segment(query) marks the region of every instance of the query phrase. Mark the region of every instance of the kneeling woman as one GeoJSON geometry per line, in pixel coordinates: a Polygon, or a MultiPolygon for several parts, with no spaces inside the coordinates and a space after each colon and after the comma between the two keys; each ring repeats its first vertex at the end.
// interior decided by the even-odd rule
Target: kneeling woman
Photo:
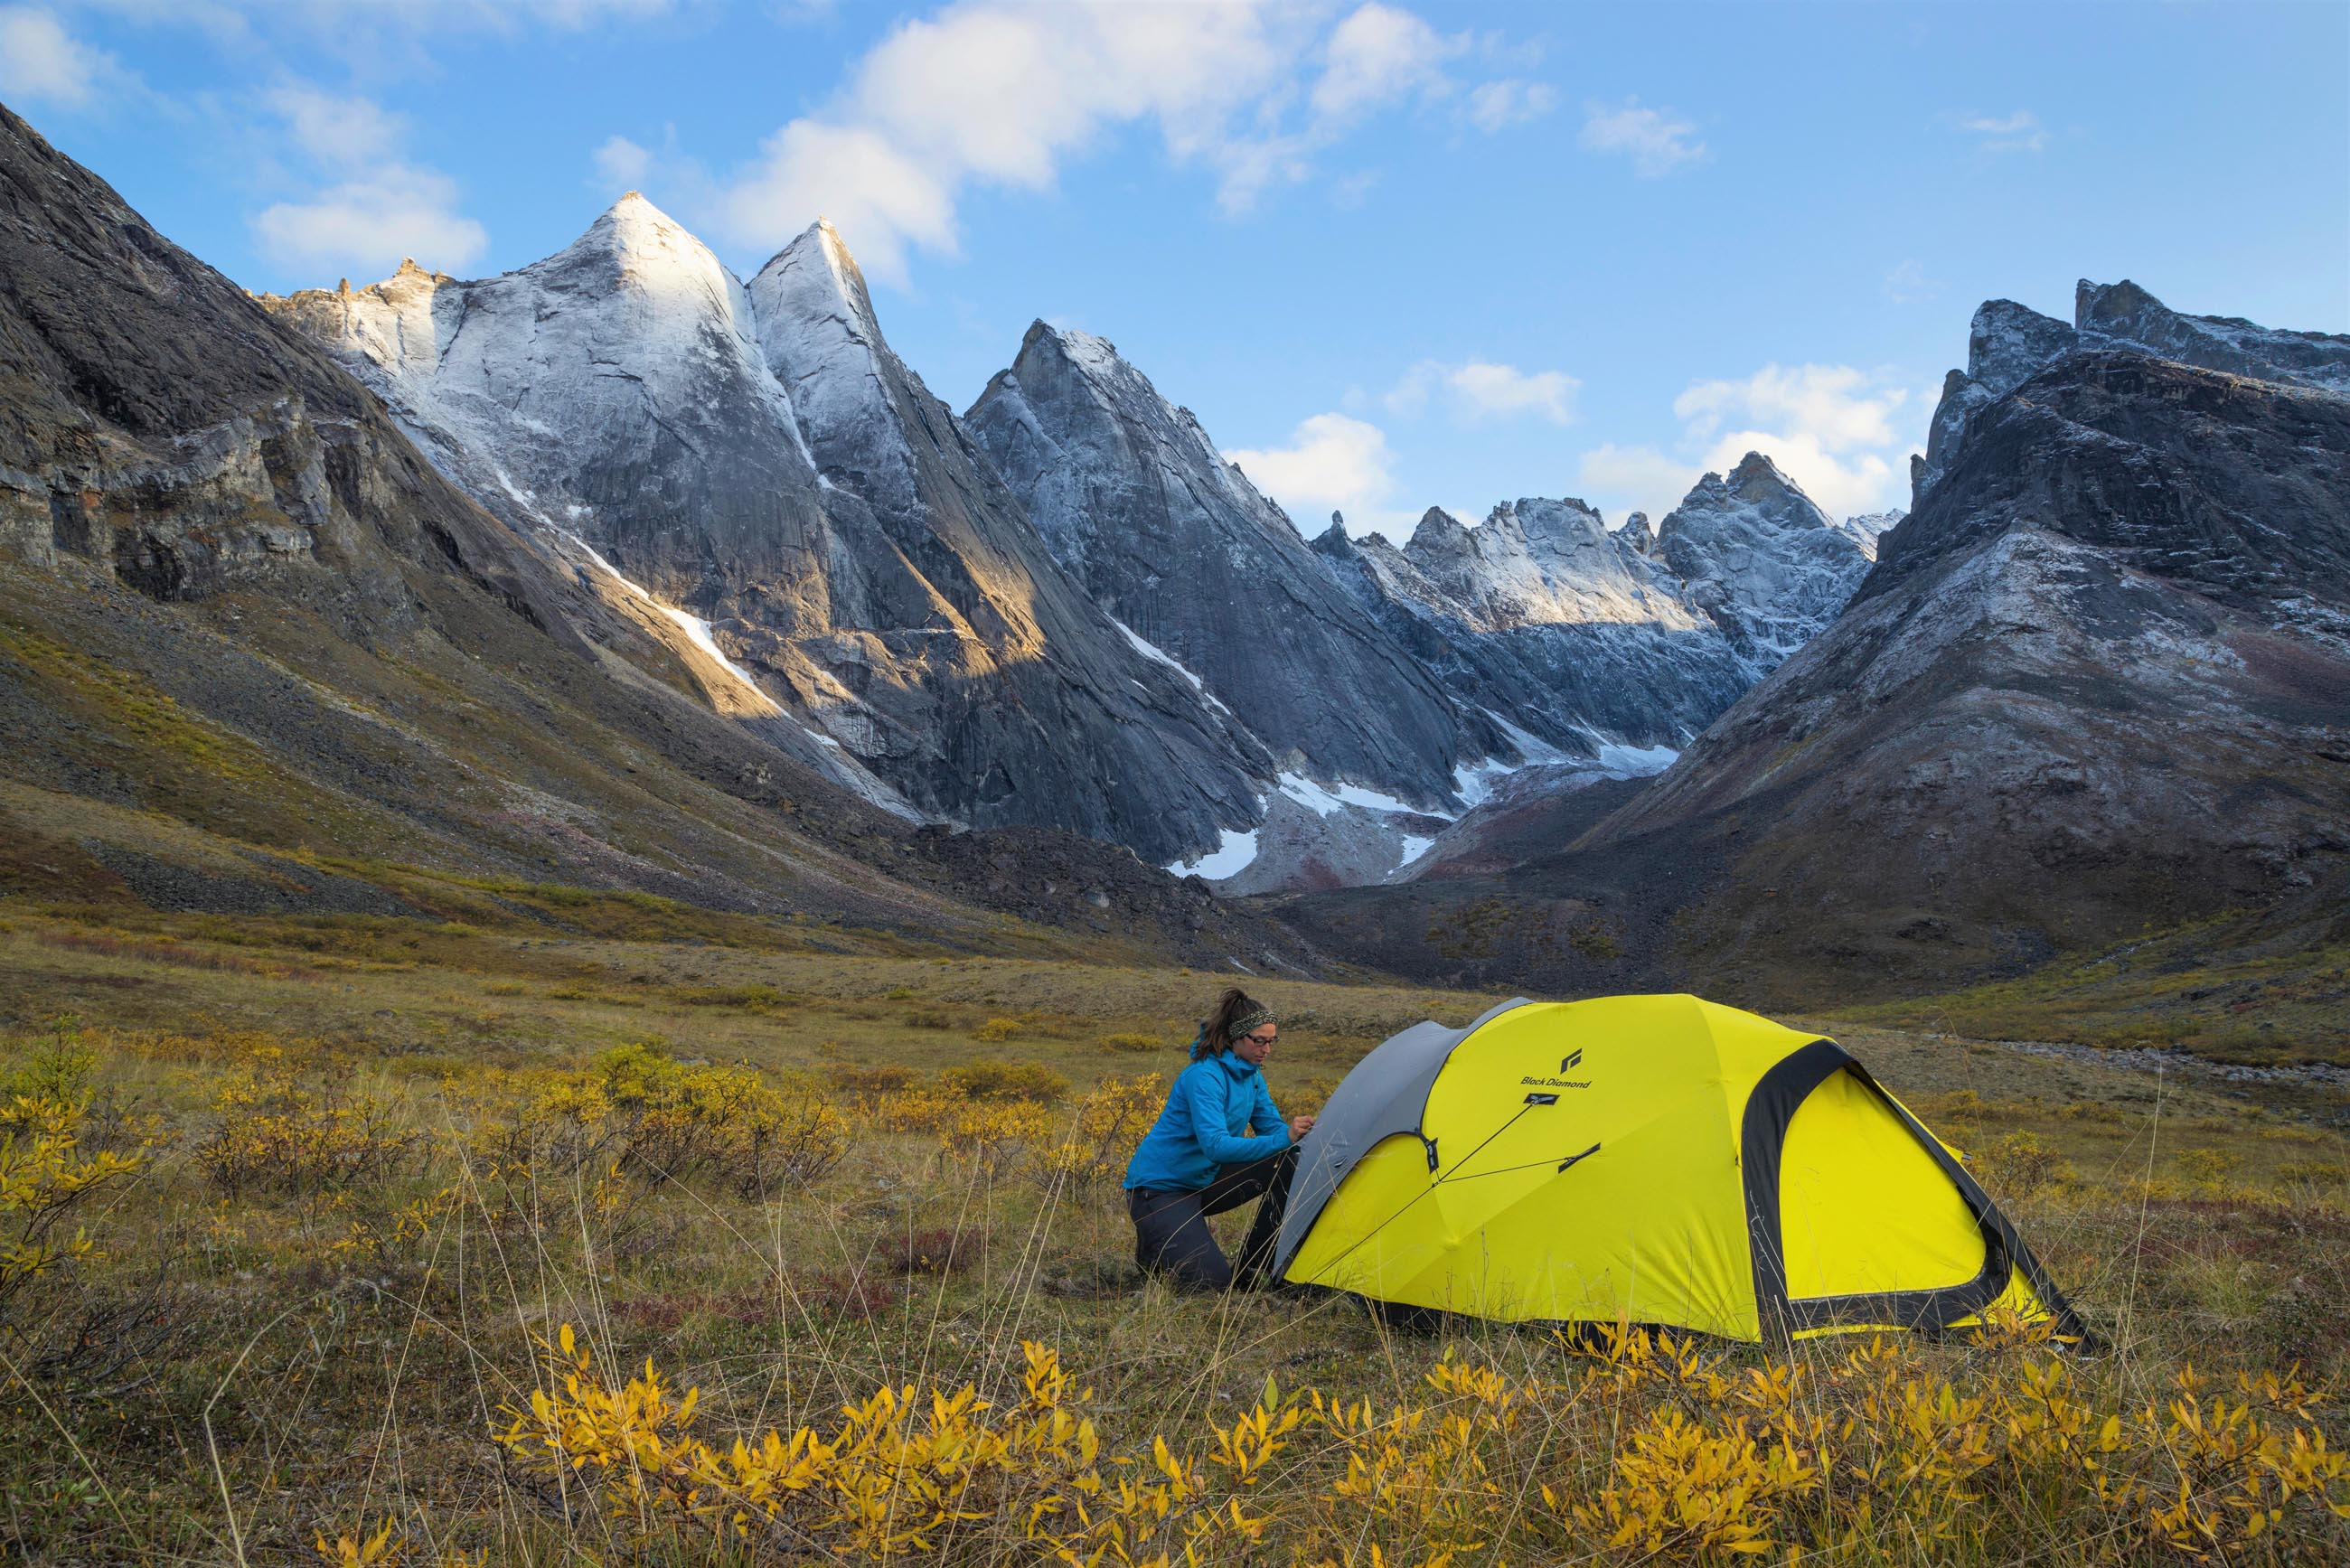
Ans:
{"type": "Polygon", "coordinates": [[[1234,988],[1225,992],[1191,1047],[1192,1061],[1171,1085],[1168,1104],[1129,1162],[1125,1185],[1137,1233],[1137,1263],[1147,1272],[1165,1273],[1180,1287],[1213,1290],[1253,1288],[1270,1260],[1286,1199],[1298,1144],[1313,1127],[1311,1116],[1283,1123],[1260,1072],[1277,1042],[1278,1027],[1272,1012],[1234,988]],[[1211,1233],[1206,1219],[1263,1196],[1243,1247],[1237,1274],[1211,1233]]]}

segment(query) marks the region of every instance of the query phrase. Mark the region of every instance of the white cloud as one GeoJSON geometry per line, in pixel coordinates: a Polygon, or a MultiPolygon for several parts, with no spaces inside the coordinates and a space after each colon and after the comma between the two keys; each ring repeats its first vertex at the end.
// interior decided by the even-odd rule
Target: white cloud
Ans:
{"type": "Polygon", "coordinates": [[[593,154],[593,161],[601,184],[619,190],[639,189],[654,168],[654,156],[651,151],[625,137],[616,134],[608,139],[593,154]]]}
{"type": "Polygon", "coordinates": [[[1590,151],[1625,155],[1631,160],[1635,172],[1642,178],[1659,178],[1683,164],[1701,161],[1710,155],[1705,142],[1696,140],[1697,125],[1669,111],[1639,107],[1637,99],[1627,99],[1623,104],[1612,107],[1596,102],[1586,105],[1586,119],[1579,137],[1580,145],[1590,151]]]}
{"type": "Polygon", "coordinates": [[[1901,261],[1889,270],[1883,280],[1882,288],[1887,297],[1896,304],[1907,304],[1934,297],[1939,292],[1939,286],[1928,278],[1920,264],[1913,258],[1901,261]]]}
{"type": "Polygon", "coordinates": [[[1450,85],[1441,62],[1467,47],[1466,38],[1443,38],[1418,16],[1374,1],[1351,13],[1333,32],[1326,48],[1326,67],[1312,91],[1311,103],[1316,116],[1340,121],[1416,93],[1447,91],[1450,85]]]}
{"type": "Polygon", "coordinates": [[[316,163],[357,168],[393,155],[404,135],[403,121],[368,99],[329,93],[306,85],[292,83],[265,94],[265,102],[280,119],[299,150],[316,163]]]}
{"type": "Polygon", "coordinates": [[[1470,420],[1534,414],[1563,426],[1575,419],[1574,401],[1581,382],[1559,370],[1529,372],[1506,364],[1472,360],[1455,365],[1423,360],[1409,370],[1384,400],[1390,411],[1409,416],[1423,411],[1432,392],[1443,392],[1458,415],[1470,420]]]}
{"type": "Polygon", "coordinates": [[[1983,151],[1996,153],[2041,151],[2047,143],[2047,133],[2033,111],[2020,109],[2010,115],[1999,118],[1978,116],[1960,119],[1960,129],[1979,137],[1978,146],[1983,151]]]}
{"type": "Polygon", "coordinates": [[[1272,86],[1295,52],[1253,6],[1034,7],[1000,0],[967,0],[931,17],[901,24],[860,60],[832,104],[780,128],[723,196],[723,217],[734,238],[764,247],[783,242],[820,214],[831,217],[870,273],[901,278],[911,245],[951,254],[956,242],[955,204],[962,186],[973,182],[1035,189],[1050,185],[1061,161],[1114,124],[1154,119],[1178,158],[1210,157],[1227,140],[1222,126],[1242,105],[1272,86]]]}
{"type": "Polygon", "coordinates": [[[1695,383],[1674,400],[1674,412],[1686,421],[1689,435],[1711,439],[1731,417],[1807,433],[1831,452],[1890,444],[1898,441],[1890,418],[1909,397],[1906,389],[1883,386],[1867,372],[1851,367],[1808,364],[1789,369],[1772,364],[1742,381],[1717,380],[1695,383]]]}
{"type": "MultiPolygon", "coordinates": [[[[1330,24],[1327,11],[1250,0],[1193,5],[1028,5],[1016,0],[962,0],[930,16],[899,25],[857,63],[832,100],[774,131],[712,202],[730,240],[762,248],[783,243],[819,214],[831,217],[870,275],[902,281],[912,251],[954,253],[960,201],[971,186],[1038,190],[1051,187],[1062,164],[1128,124],[1155,128],[1173,161],[1211,171],[1224,213],[1245,213],[1269,191],[1308,179],[1317,158],[1370,114],[1454,91],[1445,63],[1469,50],[1468,39],[1440,36],[1412,13],[1372,0],[1330,24]]],[[[1338,191],[1341,202],[1359,197],[1357,183],[1338,191]]]]}
{"type": "Polygon", "coordinates": [[[449,176],[404,158],[405,121],[366,98],[328,93],[301,83],[280,86],[264,96],[268,109],[280,120],[293,150],[321,176],[321,187],[299,198],[275,202],[251,220],[257,243],[275,261],[290,267],[370,278],[387,275],[411,255],[428,266],[454,269],[470,265],[487,249],[484,226],[458,212],[459,189],[449,176]]]}
{"type": "Polygon", "coordinates": [[[1678,457],[1649,447],[1603,446],[1583,455],[1580,476],[1587,490],[1621,508],[1647,510],[1656,519],[1673,507],[1701,471],[1727,472],[1751,450],[1764,452],[1833,516],[1841,517],[1906,504],[1907,457],[1918,435],[1910,391],[1854,367],[1809,364],[1789,368],[1773,364],[1741,380],[1718,379],[1691,384],[1672,405],[1682,424],[1678,457]]]}
{"type": "Polygon", "coordinates": [[[1557,105],[1557,91],[1547,84],[1518,78],[1503,78],[1481,84],[1469,94],[1465,109],[1466,119],[1478,129],[1491,135],[1516,124],[1529,122],[1551,112],[1557,105]]]}
{"type": "Polygon", "coordinates": [[[1620,518],[1634,511],[1645,511],[1654,524],[1671,509],[1700,476],[1700,469],[1645,446],[1624,446],[1609,443],[1585,452],[1578,462],[1578,483],[1584,494],[1595,498],[1603,510],[1620,518]]]}
{"type": "Polygon", "coordinates": [[[914,243],[950,255],[957,248],[952,188],[938,172],[902,151],[880,131],[799,119],[784,127],[763,144],[763,161],[753,172],[725,191],[723,213],[731,231],[766,246],[788,237],[785,214],[828,217],[848,237],[866,272],[902,279],[908,244],[914,243]]]}
{"type": "Polygon", "coordinates": [[[1310,416],[1296,426],[1284,447],[1234,451],[1227,454],[1262,492],[1276,500],[1294,518],[1316,518],[1327,509],[1371,514],[1393,490],[1392,459],[1384,432],[1374,425],[1336,411],[1310,416]]]}
{"type": "Polygon", "coordinates": [[[50,10],[28,5],[0,6],[0,98],[22,108],[38,102],[69,111],[102,107],[109,95],[135,87],[136,81],[109,53],[78,41],[50,10]]]}
{"type": "Polygon", "coordinates": [[[369,278],[389,275],[403,257],[414,257],[432,268],[463,268],[480,257],[488,244],[484,225],[455,212],[456,187],[445,175],[407,165],[392,165],[375,177],[334,184],[305,201],[276,202],[254,218],[254,229],[262,246],[279,263],[369,278]]]}

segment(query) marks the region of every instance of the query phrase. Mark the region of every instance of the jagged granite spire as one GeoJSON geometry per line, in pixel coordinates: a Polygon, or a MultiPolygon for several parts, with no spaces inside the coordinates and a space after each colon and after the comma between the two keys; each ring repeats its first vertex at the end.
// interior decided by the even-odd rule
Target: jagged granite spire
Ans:
{"type": "Polygon", "coordinates": [[[2350,396],[2350,336],[2266,328],[2242,318],[2192,316],[2174,311],[2133,281],[2102,286],[2085,279],[2076,283],[2074,322],[2070,326],[2008,300],[1991,300],[1979,307],[1970,324],[1968,367],[1949,372],[1931,422],[1927,452],[1912,462],[1913,511],[1956,461],[1970,417],[2068,353],[2116,350],[2138,353],[2255,379],[2350,396]]]}
{"type": "Polygon", "coordinates": [[[1173,406],[1104,338],[1033,324],[1012,367],[993,379],[966,417],[976,439],[1022,500],[1056,556],[1117,618],[1193,671],[1287,764],[1326,781],[1365,784],[1429,806],[1451,801],[1456,769],[1511,745],[1487,717],[1463,709],[1324,571],[1290,520],[1218,452],[1191,411],[1173,406]]]}
{"type": "Polygon", "coordinates": [[[1656,553],[1683,582],[1692,603],[1705,608],[1722,628],[1759,679],[1835,618],[1866,574],[1871,556],[1848,532],[1838,527],[1764,454],[1749,452],[1727,477],[1708,472],[1658,527],[1656,553]]]}

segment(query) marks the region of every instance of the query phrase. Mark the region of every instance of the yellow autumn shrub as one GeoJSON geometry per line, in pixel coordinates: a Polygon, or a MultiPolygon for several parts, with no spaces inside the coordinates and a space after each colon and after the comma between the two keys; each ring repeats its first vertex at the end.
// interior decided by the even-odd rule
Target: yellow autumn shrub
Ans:
{"type": "Polygon", "coordinates": [[[969,1383],[952,1390],[914,1383],[885,1386],[846,1406],[831,1428],[761,1429],[719,1444],[698,1436],[699,1388],[678,1394],[651,1363],[622,1382],[603,1374],[575,1328],[566,1324],[547,1348],[546,1376],[523,1407],[502,1407],[493,1436],[525,1471],[595,1492],[615,1532],[633,1541],[700,1539],[789,1561],[813,1554],[878,1561],[934,1552],[951,1537],[1010,1538],[1061,1562],[1162,1563],[1219,1534],[1250,1528],[1237,1499],[1213,1509],[1200,1463],[1156,1445],[1148,1463],[1106,1464],[1087,1389],[1077,1389],[1052,1348],[1024,1342],[1019,1398],[1001,1409],[969,1383]]]}
{"type": "Polygon", "coordinates": [[[95,1244],[78,1225],[65,1235],[66,1225],[103,1188],[140,1170],[143,1157],[109,1150],[92,1151],[81,1146],[88,1100],[48,1094],[14,1096],[0,1106],[0,1319],[5,1316],[12,1300],[36,1281],[90,1253],[95,1244]]]}
{"type": "Polygon", "coordinates": [[[300,1195],[380,1185],[407,1167],[424,1141],[421,1132],[405,1124],[383,1097],[331,1082],[307,1081],[295,1063],[266,1048],[221,1083],[214,1096],[215,1126],[192,1150],[198,1168],[224,1192],[262,1191],[300,1195]]]}
{"type": "Polygon", "coordinates": [[[821,1091],[807,1083],[772,1083],[749,1065],[680,1063],[659,1043],[640,1042],[608,1049],[587,1070],[540,1075],[525,1084],[504,1116],[490,1123],[485,1138],[496,1157],[511,1166],[573,1172],[612,1166],[653,1182],[713,1179],[745,1199],[764,1198],[817,1179],[837,1166],[850,1144],[847,1122],[821,1091]]]}
{"type": "Polygon", "coordinates": [[[1122,1178],[1129,1155],[1164,1106],[1167,1091],[1165,1076],[1153,1073],[1130,1077],[1107,1076],[1081,1101],[1073,1127],[1065,1125],[1066,1135],[1044,1151],[1039,1166],[1045,1176],[1084,1182],[1097,1182],[1122,1178]]]}

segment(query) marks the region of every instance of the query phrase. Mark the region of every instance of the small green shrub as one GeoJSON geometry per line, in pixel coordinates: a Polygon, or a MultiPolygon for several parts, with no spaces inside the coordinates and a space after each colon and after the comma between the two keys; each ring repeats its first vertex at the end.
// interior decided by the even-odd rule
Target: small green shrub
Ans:
{"type": "Polygon", "coordinates": [[[1139,1054],[1157,1051],[1164,1048],[1162,1041],[1153,1035],[1136,1032],[1118,1032],[1103,1035],[1099,1041],[1100,1047],[1107,1052],[1139,1054]]]}

